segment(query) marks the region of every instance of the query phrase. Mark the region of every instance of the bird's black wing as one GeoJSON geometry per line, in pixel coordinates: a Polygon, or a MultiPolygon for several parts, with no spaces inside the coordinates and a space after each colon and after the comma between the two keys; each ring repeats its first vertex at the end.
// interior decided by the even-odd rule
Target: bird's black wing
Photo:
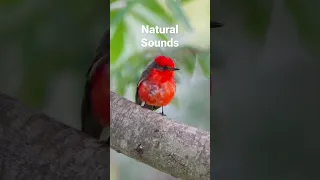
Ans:
{"type": "MultiPolygon", "coordinates": [[[[138,88],[140,84],[143,80],[145,80],[149,74],[152,68],[154,68],[158,65],[154,62],[153,62],[145,69],[147,70],[144,70],[140,78],[138,84],[137,82],[137,87],[135,97],[135,103],[139,105],[142,105],[143,102],[142,101],[139,97],[138,94],[138,88]]],[[[147,104],[145,104],[141,107],[146,108],[152,110],[156,110],[160,108],[160,106],[151,106],[147,104]]]]}
{"type": "Polygon", "coordinates": [[[101,138],[100,137],[100,135],[103,129],[103,127],[104,126],[100,125],[99,120],[93,117],[91,106],[90,92],[90,88],[91,86],[90,81],[87,81],[86,85],[85,86],[85,90],[84,95],[82,101],[81,115],[82,125],[82,132],[83,132],[97,139],[101,138]]]}
{"type": "Polygon", "coordinates": [[[91,91],[91,77],[94,72],[95,72],[96,68],[100,66],[102,64],[106,64],[108,63],[109,55],[109,51],[110,47],[109,42],[109,30],[107,30],[104,34],[100,42],[96,52],[96,56],[94,59],[92,64],[89,69],[87,73],[87,77],[84,94],[82,101],[81,113],[82,127],[82,132],[83,132],[95,138],[99,139],[99,138],[104,127],[100,124],[98,119],[94,118],[92,113],[91,104],[90,89],[91,91]]]}

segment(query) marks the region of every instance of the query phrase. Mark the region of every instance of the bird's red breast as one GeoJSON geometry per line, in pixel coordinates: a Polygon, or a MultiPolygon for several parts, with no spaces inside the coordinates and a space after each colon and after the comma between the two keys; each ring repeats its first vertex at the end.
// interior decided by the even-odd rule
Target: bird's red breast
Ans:
{"type": "Polygon", "coordinates": [[[172,71],[160,71],[155,69],[151,69],[150,73],[147,78],[143,79],[138,85],[138,92],[139,98],[147,104],[149,105],[156,106],[165,106],[169,104],[172,100],[175,94],[176,88],[176,86],[174,78],[174,72],[172,71]]]}
{"type": "Polygon", "coordinates": [[[92,84],[91,89],[91,98],[92,112],[95,117],[100,120],[101,125],[108,127],[110,126],[110,110],[108,107],[108,103],[110,103],[109,99],[109,87],[108,72],[109,70],[106,64],[104,64],[99,67],[98,66],[95,72],[92,76],[91,83],[92,84]]]}

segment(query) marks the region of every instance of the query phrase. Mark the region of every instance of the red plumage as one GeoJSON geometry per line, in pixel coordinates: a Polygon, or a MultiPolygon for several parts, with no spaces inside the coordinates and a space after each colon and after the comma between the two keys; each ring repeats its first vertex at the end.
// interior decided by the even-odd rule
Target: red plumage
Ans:
{"type": "Polygon", "coordinates": [[[155,110],[159,108],[167,105],[171,102],[174,97],[176,90],[176,86],[174,78],[174,71],[179,69],[175,67],[174,61],[170,58],[165,56],[157,56],[154,60],[147,68],[143,73],[137,86],[136,99],[136,103],[148,109],[155,110]]]}
{"type": "Polygon", "coordinates": [[[164,56],[158,56],[154,59],[154,63],[155,61],[158,65],[163,66],[167,66],[171,68],[174,68],[175,67],[175,63],[174,62],[171,58],[164,56]]]}
{"type": "MultiPolygon", "coordinates": [[[[110,101],[110,93],[109,89],[110,85],[109,74],[109,30],[107,30],[103,36],[101,40],[94,59],[87,73],[87,79],[82,104],[81,116],[82,120],[82,131],[87,134],[98,139],[104,127],[110,128],[110,109],[109,105],[110,101]]],[[[111,137],[109,135],[107,142],[111,137]]]]}
{"type": "Polygon", "coordinates": [[[109,75],[107,74],[109,70],[106,64],[104,64],[99,67],[97,67],[96,72],[92,75],[91,82],[91,90],[90,94],[91,98],[92,110],[93,115],[97,118],[102,126],[110,127],[110,115],[109,102],[110,104],[109,97],[110,93],[109,92],[109,81],[107,77],[109,75]]]}

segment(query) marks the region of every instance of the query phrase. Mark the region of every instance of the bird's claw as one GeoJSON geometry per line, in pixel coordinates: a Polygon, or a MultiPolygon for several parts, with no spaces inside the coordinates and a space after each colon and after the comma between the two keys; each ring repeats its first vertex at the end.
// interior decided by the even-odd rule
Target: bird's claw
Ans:
{"type": "Polygon", "coordinates": [[[165,115],[162,111],[162,113],[158,113],[161,114],[162,116],[166,116],[166,113],[165,115]]]}

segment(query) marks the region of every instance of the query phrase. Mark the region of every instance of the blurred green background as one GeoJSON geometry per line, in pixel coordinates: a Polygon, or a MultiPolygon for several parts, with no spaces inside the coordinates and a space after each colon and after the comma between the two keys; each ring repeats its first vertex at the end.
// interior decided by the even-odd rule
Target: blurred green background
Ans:
{"type": "MultiPolygon", "coordinates": [[[[177,67],[181,70],[175,74],[177,82],[177,90],[174,101],[163,109],[167,116],[175,120],[209,131],[210,127],[210,83],[209,79],[210,71],[210,0],[186,1],[165,0],[159,1],[150,1],[144,0],[136,1],[132,1],[111,1],[110,9],[111,41],[111,67],[111,90],[128,99],[134,101],[136,86],[142,72],[153,59],[156,55],[165,55],[171,57],[175,62],[177,67]],[[141,29],[142,25],[169,27],[179,24],[179,34],[157,34],[153,35],[142,34],[141,29]],[[169,47],[165,48],[153,47],[149,47],[145,48],[141,46],[141,41],[144,37],[150,40],[167,40],[171,38],[179,41],[179,47],[169,47]]],[[[111,153],[111,164],[116,170],[111,172],[112,178],[124,180],[147,180],[154,179],[163,180],[176,179],[145,165],[137,162],[113,151],[111,153]]]]}
{"type": "Polygon", "coordinates": [[[224,22],[225,27],[214,29],[210,32],[213,39],[211,46],[211,63],[214,67],[212,79],[213,92],[211,104],[211,152],[212,179],[235,180],[289,180],[320,179],[318,171],[319,153],[319,116],[320,88],[319,84],[320,70],[320,31],[319,10],[320,0],[258,0],[215,0],[211,10],[215,14],[214,19],[224,22]]]}
{"type": "MultiPolygon", "coordinates": [[[[85,75],[94,57],[100,39],[108,26],[108,1],[73,1],[32,0],[26,1],[12,0],[0,1],[0,91],[15,97],[32,107],[40,110],[68,125],[80,129],[80,110],[85,80],[85,75]]],[[[209,9],[209,0],[172,1],[166,1],[111,1],[110,15],[111,29],[111,51],[112,55],[111,64],[111,87],[113,91],[133,101],[135,86],[142,71],[155,55],[163,54],[173,58],[181,71],[177,73],[177,92],[175,101],[164,109],[165,113],[171,118],[209,131],[210,104],[209,95],[209,48],[210,44],[209,9]],[[179,40],[180,47],[172,49],[144,49],[140,46],[141,32],[141,24],[168,26],[179,24],[180,33],[172,38],[179,40]]],[[[112,152],[111,157],[111,170],[112,180],[147,180],[154,179],[164,180],[173,178],[146,165],[137,162],[120,154],[112,152]]],[[[148,38],[159,39],[167,39],[172,37],[162,35],[148,38]]]]}
{"type": "MultiPolygon", "coordinates": [[[[318,155],[318,149],[311,143],[318,142],[317,134],[319,125],[318,117],[319,93],[318,80],[320,48],[319,0],[304,1],[300,0],[215,0],[213,8],[215,19],[225,23],[225,27],[212,30],[213,41],[211,45],[211,65],[215,66],[212,79],[213,93],[211,106],[209,106],[209,94],[208,71],[206,64],[210,61],[205,60],[209,50],[209,0],[199,0],[179,1],[180,5],[169,8],[165,0],[158,1],[132,2],[128,6],[121,1],[111,1],[111,37],[114,37],[116,28],[122,25],[117,37],[122,37],[113,40],[119,46],[112,46],[117,55],[113,59],[111,67],[112,89],[133,101],[134,89],[137,79],[145,66],[149,63],[153,56],[162,53],[172,57],[182,71],[177,74],[178,83],[175,102],[165,108],[166,115],[174,119],[209,131],[209,107],[211,112],[213,158],[212,169],[216,179],[259,179],[307,179],[302,170],[313,176],[311,164],[305,160],[304,155],[314,160],[318,155]],[[181,35],[177,36],[181,45],[179,49],[143,49],[139,46],[140,24],[159,24],[165,25],[180,24],[181,35]],[[183,8],[184,18],[177,7],[183,8]]],[[[109,2],[103,1],[22,0],[1,0],[0,8],[0,91],[18,98],[31,106],[39,109],[73,127],[80,128],[80,109],[86,72],[92,60],[100,38],[107,27],[109,2]]],[[[112,152],[111,167],[113,180],[168,180],[174,178],[119,154],[112,152]]],[[[169,38],[163,36],[153,38],[169,38]]]]}

